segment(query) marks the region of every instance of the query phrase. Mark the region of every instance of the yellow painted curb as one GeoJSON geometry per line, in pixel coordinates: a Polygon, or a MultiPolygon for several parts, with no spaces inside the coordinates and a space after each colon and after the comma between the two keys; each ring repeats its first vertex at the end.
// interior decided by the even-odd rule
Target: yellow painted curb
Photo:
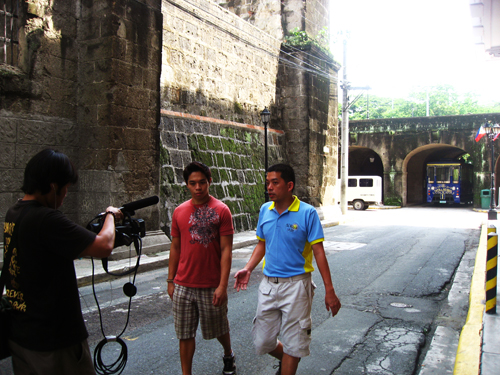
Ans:
{"type": "Polygon", "coordinates": [[[482,341],[483,317],[485,306],[485,283],[487,240],[487,225],[483,225],[481,231],[480,240],[476,256],[474,270],[472,278],[469,299],[469,309],[467,319],[460,335],[454,369],[454,375],[478,375],[480,370],[481,351],[482,341]]]}

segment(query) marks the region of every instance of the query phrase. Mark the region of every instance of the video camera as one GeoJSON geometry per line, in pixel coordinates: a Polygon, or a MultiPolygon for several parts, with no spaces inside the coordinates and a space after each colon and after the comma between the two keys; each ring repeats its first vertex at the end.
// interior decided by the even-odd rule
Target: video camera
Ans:
{"type": "MultiPolygon", "coordinates": [[[[133,242],[135,238],[140,237],[142,238],[146,236],[145,223],[143,219],[138,219],[132,218],[136,210],[156,204],[159,202],[158,196],[154,196],[146,198],[140,200],[128,203],[119,208],[125,216],[121,224],[116,223],[115,227],[116,229],[114,248],[122,246],[128,246],[133,242]]],[[[95,233],[99,233],[101,231],[105,217],[105,213],[101,213],[96,217],[97,222],[88,224],[88,229],[95,233]]]]}

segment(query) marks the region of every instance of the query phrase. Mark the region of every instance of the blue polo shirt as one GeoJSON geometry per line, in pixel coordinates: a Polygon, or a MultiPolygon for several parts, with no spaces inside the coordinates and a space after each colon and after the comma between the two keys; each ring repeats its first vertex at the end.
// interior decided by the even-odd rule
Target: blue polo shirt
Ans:
{"type": "Polygon", "coordinates": [[[294,200],[290,207],[280,215],[275,208],[274,202],[268,202],[261,206],[256,233],[258,239],[265,242],[265,255],[263,273],[270,277],[291,277],[314,271],[312,263],[313,254],[311,246],[316,243],[324,241],[324,233],[319,217],[315,208],[294,196],[294,200]]]}

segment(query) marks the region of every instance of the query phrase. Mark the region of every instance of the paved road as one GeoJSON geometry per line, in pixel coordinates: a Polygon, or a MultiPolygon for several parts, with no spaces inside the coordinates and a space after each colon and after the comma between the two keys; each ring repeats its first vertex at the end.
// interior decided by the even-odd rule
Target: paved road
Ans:
{"type": "MultiPolygon", "coordinates": [[[[336,317],[330,318],[323,304],[324,290],[318,271],[314,273],[314,280],[318,286],[313,309],[313,334],[312,355],[301,362],[298,374],[417,374],[437,323],[443,324],[443,304],[453,279],[454,273],[464,253],[477,247],[480,224],[485,215],[466,208],[445,208],[413,207],[400,210],[349,212],[350,221],[345,224],[325,229],[325,246],[332,271],[334,284],[344,306],[336,317]]],[[[181,374],[170,302],[166,295],[165,270],[157,270],[138,275],[139,295],[133,298],[129,326],[123,336],[128,348],[128,362],[123,374],[181,374]]],[[[255,311],[257,287],[261,274],[260,269],[252,274],[251,285],[247,291],[238,293],[230,290],[229,305],[233,345],[240,375],[274,374],[273,365],[277,363],[267,356],[255,356],[250,338],[251,322],[255,311]]],[[[106,335],[119,335],[125,323],[127,306],[120,290],[126,279],[98,285],[106,335]]],[[[217,341],[205,341],[198,337],[194,374],[221,374],[221,351],[217,341]]],[[[102,339],[98,318],[90,288],[80,288],[92,347],[102,339]]],[[[446,320],[452,329],[458,331],[465,320],[467,308],[463,301],[446,320]]],[[[245,264],[251,250],[237,252],[233,264],[232,275],[245,264]]],[[[117,355],[120,349],[117,344],[106,344],[104,352],[105,360],[117,355]]],[[[7,374],[5,365],[0,362],[0,374],[7,374]]]]}

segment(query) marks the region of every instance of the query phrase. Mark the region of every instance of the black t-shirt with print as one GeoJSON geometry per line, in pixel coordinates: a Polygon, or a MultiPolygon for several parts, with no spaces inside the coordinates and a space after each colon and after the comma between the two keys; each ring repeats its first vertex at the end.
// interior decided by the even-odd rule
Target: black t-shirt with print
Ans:
{"type": "Polygon", "coordinates": [[[41,351],[46,351],[60,349],[80,342],[88,337],[82,314],[73,260],[94,241],[96,235],[71,221],[61,212],[44,206],[35,201],[23,201],[19,200],[6,214],[4,229],[4,244],[9,244],[14,226],[18,224],[16,229],[17,243],[11,258],[6,286],[6,294],[14,309],[10,337],[16,343],[27,349],[41,351]],[[23,209],[28,210],[20,223],[15,223],[23,209]]]}

